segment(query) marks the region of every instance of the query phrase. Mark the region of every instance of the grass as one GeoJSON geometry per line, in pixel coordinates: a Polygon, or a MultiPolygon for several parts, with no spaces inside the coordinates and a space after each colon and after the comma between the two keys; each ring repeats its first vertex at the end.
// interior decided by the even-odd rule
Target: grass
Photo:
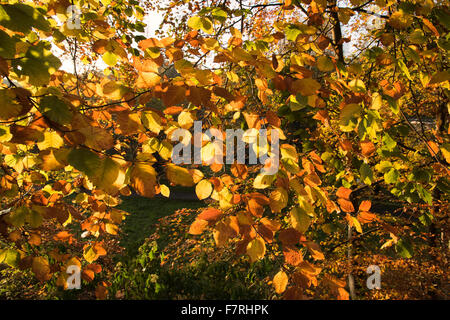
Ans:
{"type": "Polygon", "coordinates": [[[184,208],[192,209],[199,208],[205,205],[202,201],[176,200],[161,198],[152,198],[152,199],[136,196],[122,197],[123,201],[118,208],[131,214],[127,216],[122,228],[123,232],[120,243],[126,250],[129,256],[133,256],[137,254],[139,248],[143,243],[145,239],[155,231],[155,225],[158,219],[174,213],[176,210],[184,208]]]}

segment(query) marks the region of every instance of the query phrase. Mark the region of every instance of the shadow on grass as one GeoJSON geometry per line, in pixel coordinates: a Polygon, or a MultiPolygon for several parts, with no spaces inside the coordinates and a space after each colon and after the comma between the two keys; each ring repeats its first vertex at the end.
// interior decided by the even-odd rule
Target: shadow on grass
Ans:
{"type": "Polygon", "coordinates": [[[170,199],[158,198],[147,198],[136,196],[122,197],[123,202],[117,208],[130,213],[125,220],[122,229],[123,232],[121,238],[120,243],[126,250],[127,255],[132,257],[136,255],[139,247],[143,244],[145,239],[155,231],[155,225],[160,217],[161,218],[173,214],[176,210],[185,208],[192,209],[199,208],[205,206],[205,202],[199,201],[170,199]]]}

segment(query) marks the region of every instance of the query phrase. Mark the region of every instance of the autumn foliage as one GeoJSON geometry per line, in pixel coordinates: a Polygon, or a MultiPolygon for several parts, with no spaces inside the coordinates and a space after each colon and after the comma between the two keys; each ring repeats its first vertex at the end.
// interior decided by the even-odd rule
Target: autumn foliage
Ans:
{"type": "MultiPolygon", "coordinates": [[[[127,213],[116,208],[124,195],[137,194],[146,197],[169,196],[172,185],[191,187],[209,206],[199,212],[187,231],[193,239],[209,232],[217,247],[232,247],[237,258],[245,257],[252,264],[269,257],[279,271],[269,275],[276,295],[289,299],[307,299],[316,288],[325,288],[339,299],[348,299],[352,290],[347,277],[337,276],[325,265],[335,249],[373,233],[378,234],[377,252],[392,250],[404,258],[414,257],[415,249],[436,248],[448,242],[448,218],[450,145],[448,52],[450,11],[446,0],[378,0],[218,1],[182,1],[146,3],[133,0],[46,0],[38,1],[0,1],[0,236],[0,262],[21,270],[31,270],[39,281],[54,281],[64,289],[69,265],[81,265],[83,282],[93,282],[108,259],[127,213]],[[272,176],[259,173],[263,165],[206,163],[181,165],[172,163],[173,134],[179,127],[188,130],[182,142],[194,142],[193,124],[197,120],[202,120],[201,154],[208,159],[216,155],[215,143],[203,133],[210,128],[225,133],[225,129],[267,130],[269,146],[274,132],[280,136],[279,171],[272,176]],[[159,8],[165,17],[157,36],[143,37],[145,12],[159,8]],[[381,192],[389,202],[399,204],[402,216],[374,208],[381,192]],[[68,28],[71,16],[66,10],[72,3],[80,9],[80,28],[68,28]],[[330,243],[328,239],[341,233],[344,243],[330,243]],[[103,61],[104,70],[93,69],[94,61],[103,61]],[[62,70],[63,63],[72,67],[72,72],[62,70]]],[[[108,279],[102,279],[95,292],[100,299],[107,296],[108,279]]],[[[268,145],[254,151],[260,156],[270,152],[268,145]]],[[[246,141],[246,151],[253,146],[246,141]]]]}

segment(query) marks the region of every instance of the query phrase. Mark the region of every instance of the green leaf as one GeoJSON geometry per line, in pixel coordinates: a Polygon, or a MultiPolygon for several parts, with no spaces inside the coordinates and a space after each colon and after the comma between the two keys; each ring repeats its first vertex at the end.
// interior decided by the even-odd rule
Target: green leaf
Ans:
{"type": "Polygon", "coordinates": [[[391,184],[392,184],[397,182],[399,177],[399,172],[395,168],[391,168],[388,172],[384,174],[384,178],[386,183],[391,184]]]}
{"type": "Polygon", "coordinates": [[[361,179],[363,183],[370,185],[371,184],[374,182],[374,179],[372,170],[368,164],[364,163],[363,163],[360,168],[361,179]]]}
{"type": "Polygon", "coordinates": [[[320,71],[327,72],[334,70],[334,65],[331,59],[328,57],[324,55],[325,56],[320,56],[317,61],[317,66],[320,71]]]}
{"type": "Polygon", "coordinates": [[[443,7],[440,8],[435,10],[436,17],[437,17],[440,23],[448,29],[450,29],[450,15],[447,10],[443,7]]]}
{"type": "Polygon", "coordinates": [[[406,258],[411,258],[413,254],[413,249],[411,244],[409,241],[402,239],[400,239],[397,243],[395,249],[396,247],[396,251],[401,257],[406,258]]]}
{"type": "Polygon", "coordinates": [[[220,8],[214,8],[211,13],[212,17],[217,20],[224,23],[227,18],[227,12],[220,8]]]}
{"type": "Polygon", "coordinates": [[[64,101],[60,100],[57,96],[46,96],[41,99],[39,104],[40,110],[43,114],[51,120],[60,124],[64,125],[70,123],[72,119],[72,114],[69,108],[64,101]]]}
{"type": "Polygon", "coordinates": [[[23,59],[14,60],[12,64],[15,72],[21,75],[29,76],[29,84],[36,86],[40,86],[48,84],[51,75],[62,65],[60,60],[56,57],[46,48],[47,46],[44,42],[40,42],[39,44],[29,47],[23,59]]]}
{"type": "Polygon", "coordinates": [[[408,69],[406,65],[403,61],[403,60],[399,59],[401,60],[396,61],[398,62],[398,65],[407,78],[411,81],[412,81],[412,79],[408,69]]]}
{"type": "Polygon", "coordinates": [[[387,132],[386,132],[383,137],[382,140],[383,145],[383,149],[387,150],[388,151],[393,151],[397,144],[391,137],[387,132]]]}
{"type": "Polygon", "coordinates": [[[84,148],[75,149],[71,150],[69,154],[67,159],[69,164],[73,166],[76,169],[84,173],[88,176],[91,177],[96,175],[101,167],[102,163],[101,160],[96,153],[93,152],[84,148]]]}
{"type": "Polygon", "coordinates": [[[358,120],[357,118],[361,110],[361,106],[358,104],[348,104],[341,110],[340,119],[339,126],[340,124],[340,129],[345,132],[350,132],[356,127],[358,120]]]}
{"type": "Polygon", "coordinates": [[[4,263],[12,267],[17,267],[19,259],[20,259],[20,255],[18,251],[11,249],[2,249],[4,250],[0,250],[0,264],[3,263],[4,263]]]}
{"type": "Polygon", "coordinates": [[[7,59],[10,59],[14,58],[16,50],[15,48],[17,41],[15,38],[11,38],[8,34],[1,30],[0,31],[0,44],[1,42],[0,51],[0,56],[7,59]]]}
{"type": "Polygon", "coordinates": [[[42,223],[43,219],[42,215],[38,212],[33,210],[29,210],[29,212],[27,216],[26,217],[26,222],[28,222],[32,228],[38,228],[42,223]]]}
{"type": "Polygon", "coordinates": [[[21,206],[13,211],[10,215],[8,215],[6,219],[8,223],[9,223],[16,227],[22,227],[25,223],[28,213],[29,215],[29,210],[26,206],[21,206]]]}
{"type": "Polygon", "coordinates": [[[32,27],[46,32],[50,31],[50,24],[38,10],[30,6],[23,4],[6,4],[0,6],[0,25],[4,26],[4,27],[13,31],[17,31],[26,34],[30,32],[32,27]]]}

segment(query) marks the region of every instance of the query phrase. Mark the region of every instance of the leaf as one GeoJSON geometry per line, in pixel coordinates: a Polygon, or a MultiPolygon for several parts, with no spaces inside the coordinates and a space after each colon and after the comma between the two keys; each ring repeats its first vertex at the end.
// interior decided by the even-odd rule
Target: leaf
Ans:
{"type": "Polygon", "coordinates": [[[366,92],[366,88],[364,83],[362,80],[358,79],[354,79],[350,81],[348,85],[352,90],[352,91],[356,92],[360,92],[362,93],[366,92]]]}
{"type": "Polygon", "coordinates": [[[401,59],[397,61],[400,68],[407,78],[411,81],[412,81],[412,78],[406,65],[403,60],[402,61],[401,59]]]}
{"type": "Polygon", "coordinates": [[[122,169],[120,165],[115,161],[110,158],[106,158],[101,161],[101,165],[98,169],[95,175],[90,177],[91,181],[99,188],[109,194],[113,195],[117,195],[120,189],[124,187],[125,181],[125,173],[122,169]]]}
{"type": "Polygon", "coordinates": [[[250,259],[250,262],[253,263],[263,258],[265,254],[266,250],[265,242],[264,241],[261,237],[257,237],[248,243],[246,251],[250,259]]]}
{"type": "Polygon", "coordinates": [[[434,74],[428,84],[429,85],[431,85],[439,83],[450,80],[450,71],[449,73],[446,69],[445,71],[441,71],[434,74]]]}
{"type": "Polygon", "coordinates": [[[15,55],[16,51],[16,45],[17,41],[15,38],[11,38],[8,34],[1,30],[0,31],[0,43],[2,43],[2,45],[0,48],[0,56],[7,59],[13,59],[15,55]]]}
{"type": "Polygon", "coordinates": [[[111,66],[115,66],[117,63],[118,59],[117,55],[112,52],[108,51],[106,51],[102,56],[103,61],[108,65],[111,66]]]}
{"type": "Polygon", "coordinates": [[[55,96],[46,96],[41,99],[39,103],[40,111],[47,117],[51,120],[63,125],[71,123],[72,117],[72,113],[66,103],[55,96]]]}
{"type": "Polygon", "coordinates": [[[195,185],[193,178],[190,173],[187,169],[173,164],[168,164],[166,172],[167,177],[169,181],[175,185],[179,185],[183,186],[190,187],[195,185]]]}
{"type": "Polygon", "coordinates": [[[303,208],[299,207],[294,207],[290,212],[290,219],[292,227],[301,233],[305,233],[309,227],[312,221],[310,217],[303,208]]]}
{"type": "Polygon", "coordinates": [[[310,96],[315,94],[320,88],[320,83],[319,83],[315,80],[311,78],[303,78],[305,79],[300,79],[295,81],[293,84],[293,89],[295,92],[299,92],[302,96],[310,96]]]}
{"type": "Polygon", "coordinates": [[[187,25],[191,28],[195,30],[203,30],[205,33],[210,34],[213,32],[213,25],[210,19],[204,17],[194,16],[189,19],[187,25]]]}
{"type": "Polygon", "coordinates": [[[16,73],[20,75],[28,76],[30,85],[41,86],[48,83],[51,75],[63,65],[60,60],[52,54],[45,43],[41,42],[40,43],[29,47],[23,59],[13,60],[12,65],[16,73]]]}
{"type": "Polygon", "coordinates": [[[280,270],[274,277],[273,280],[273,284],[275,288],[276,293],[279,294],[283,293],[285,291],[289,280],[287,275],[284,271],[280,270]]]}
{"type": "Polygon", "coordinates": [[[141,115],[143,125],[148,129],[153,132],[157,134],[162,130],[161,119],[159,115],[156,112],[152,111],[146,111],[141,115]]]}
{"type": "Polygon", "coordinates": [[[246,198],[248,211],[257,217],[261,217],[263,212],[264,212],[264,207],[262,206],[268,205],[270,202],[268,198],[260,193],[250,193],[252,194],[248,194],[244,197],[246,198]]]}
{"type": "Polygon", "coordinates": [[[370,185],[374,182],[373,172],[369,165],[365,163],[363,163],[360,168],[360,172],[362,181],[364,183],[370,185]]]}
{"type": "Polygon", "coordinates": [[[214,208],[208,208],[204,210],[198,215],[197,219],[201,219],[209,222],[213,222],[219,219],[223,213],[222,211],[214,208]]]}
{"type": "Polygon", "coordinates": [[[422,17],[422,20],[424,24],[425,24],[427,28],[431,30],[435,35],[438,39],[440,35],[435,26],[427,19],[422,17]]]}
{"type": "Polygon", "coordinates": [[[413,249],[411,244],[409,241],[402,239],[400,239],[397,243],[395,248],[397,253],[402,257],[405,258],[412,258],[413,254],[413,249]]]}
{"type": "Polygon", "coordinates": [[[355,210],[353,205],[352,202],[349,201],[345,199],[341,198],[340,198],[336,201],[338,201],[339,205],[344,212],[354,212],[355,210]]]}
{"type": "Polygon", "coordinates": [[[64,142],[60,135],[57,132],[53,131],[46,131],[44,134],[44,139],[42,142],[38,142],[37,145],[40,150],[44,150],[50,148],[55,148],[55,149],[59,148],[63,146],[64,142]]]}
{"type": "Polygon", "coordinates": [[[400,175],[399,174],[398,170],[394,169],[396,168],[391,168],[388,172],[384,174],[384,178],[386,183],[391,184],[396,183],[398,180],[400,175]]]}
{"type": "Polygon", "coordinates": [[[68,163],[78,170],[84,173],[90,177],[95,176],[102,165],[102,161],[97,155],[97,154],[91,151],[84,148],[79,148],[77,149],[72,149],[69,153],[67,159],[68,163]]]}
{"type": "Polygon", "coordinates": [[[344,187],[340,187],[336,193],[336,195],[337,197],[349,200],[350,199],[350,195],[352,192],[352,190],[344,187]]]}
{"type": "Polygon", "coordinates": [[[371,207],[371,201],[369,200],[364,200],[364,202],[363,200],[359,206],[359,211],[369,211],[371,207]]]}
{"type": "Polygon", "coordinates": [[[178,116],[178,123],[180,126],[182,128],[187,130],[191,128],[194,122],[194,119],[192,113],[187,111],[182,111],[178,116]]]}
{"type": "Polygon", "coordinates": [[[361,110],[361,109],[360,105],[356,104],[348,104],[344,106],[345,107],[341,110],[340,117],[340,122],[339,120],[340,129],[345,132],[349,132],[351,131],[356,127],[357,121],[356,117],[358,116],[361,110]]]}
{"type": "Polygon", "coordinates": [[[203,200],[209,197],[211,194],[213,190],[211,182],[207,181],[209,180],[202,179],[196,186],[195,191],[197,196],[199,200],[203,200]]]}
{"type": "Polygon", "coordinates": [[[314,242],[310,241],[309,240],[306,244],[311,255],[315,260],[324,260],[324,255],[321,250],[320,246],[314,242]]]}
{"type": "Polygon", "coordinates": [[[50,272],[50,267],[47,258],[43,257],[36,257],[33,259],[32,266],[32,270],[38,280],[42,282],[45,281],[49,280],[52,276],[50,272]]]}
{"type": "Polygon", "coordinates": [[[161,184],[160,187],[160,191],[163,196],[169,198],[170,196],[170,190],[165,184],[161,184]]]}
{"type": "Polygon", "coordinates": [[[281,212],[282,209],[285,208],[288,202],[288,196],[287,192],[284,188],[280,187],[278,187],[273,191],[271,193],[269,199],[269,204],[271,209],[273,213],[281,212]]]}
{"type": "Polygon", "coordinates": [[[320,71],[327,72],[334,70],[334,65],[332,61],[329,57],[322,55],[324,56],[320,56],[317,60],[317,66],[320,71]]]}
{"type": "Polygon", "coordinates": [[[0,263],[4,263],[10,266],[11,267],[17,267],[20,259],[20,254],[18,251],[11,249],[0,249],[0,263]]]}
{"type": "Polygon", "coordinates": [[[97,259],[97,255],[95,251],[94,250],[93,246],[88,246],[84,249],[83,254],[83,256],[88,263],[91,263],[97,259]]]}
{"type": "Polygon", "coordinates": [[[268,175],[263,173],[259,173],[256,177],[254,181],[253,186],[256,189],[263,189],[268,188],[272,184],[276,177],[275,175],[268,175]]]}
{"type": "Polygon", "coordinates": [[[189,229],[188,233],[194,235],[200,235],[208,225],[208,221],[200,219],[197,218],[191,225],[189,229]]]}
{"type": "Polygon", "coordinates": [[[0,24],[10,30],[15,31],[21,32],[25,34],[29,33],[33,27],[40,30],[45,31],[50,31],[50,24],[38,10],[30,6],[23,4],[15,3],[17,4],[2,4],[0,8],[0,24]]]}
{"type": "Polygon", "coordinates": [[[145,88],[145,89],[154,87],[161,82],[161,77],[157,74],[153,72],[139,72],[139,75],[135,83],[136,87],[141,88],[145,88]]]}
{"type": "Polygon", "coordinates": [[[369,157],[374,153],[376,149],[374,143],[369,140],[364,140],[366,141],[361,141],[360,143],[362,154],[365,157],[369,157]]]}
{"type": "Polygon", "coordinates": [[[141,195],[145,197],[149,197],[150,198],[154,196],[156,192],[155,188],[156,186],[156,171],[151,165],[143,163],[136,163],[131,170],[130,178],[131,186],[141,195]]]}
{"type": "Polygon", "coordinates": [[[246,179],[246,178],[248,175],[248,169],[246,165],[244,164],[233,163],[235,164],[231,165],[231,171],[234,176],[241,179],[246,179]]]}

